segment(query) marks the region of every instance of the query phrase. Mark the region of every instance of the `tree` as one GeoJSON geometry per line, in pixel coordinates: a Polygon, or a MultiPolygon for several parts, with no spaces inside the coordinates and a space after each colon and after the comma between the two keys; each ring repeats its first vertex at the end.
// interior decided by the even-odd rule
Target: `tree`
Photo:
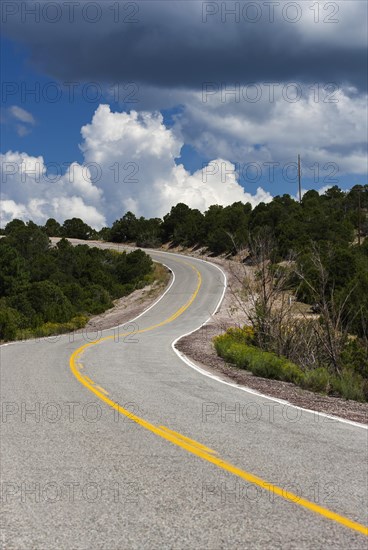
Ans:
{"type": "Polygon", "coordinates": [[[6,238],[0,240],[0,296],[6,296],[21,291],[25,286],[29,280],[29,273],[24,259],[15,247],[10,245],[6,238]]]}
{"type": "Polygon", "coordinates": [[[220,205],[211,205],[205,213],[204,218],[204,243],[214,255],[217,255],[232,249],[233,245],[233,239],[227,228],[225,228],[224,221],[224,208],[220,205]]]}
{"type": "Polygon", "coordinates": [[[349,328],[349,319],[347,315],[347,305],[353,289],[344,288],[344,292],[336,292],[334,276],[330,273],[326,267],[326,262],[318,248],[314,246],[312,251],[303,262],[299,262],[296,273],[301,282],[301,288],[298,292],[305,290],[309,291],[310,297],[320,315],[320,322],[315,324],[314,329],[315,335],[320,345],[325,352],[329,360],[329,364],[335,372],[341,375],[342,367],[341,357],[348,340],[349,328]]]}
{"type": "Polygon", "coordinates": [[[142,247],[154,248],[160,246],[162,239],[162,220],[158,218],[145,219],[144,217],[140,217],[138,221],[138,226],[136,240],[136,245],[142,247]]]}
{"type": "Polygon", "coordinates": [[[105,241],[110,241],[111,239],[111,229],[108,227],[102,227],[98,233],[98,238],[105,241]]]}
{"type": "Polygon", "coordinates": [[[234,239],[238,248],[241,248],[248,243],[248,235],[249,219],[252,208],[250,203],[243,204],[239,201],[229,206],[225,207],[223,213],[224,226],[226,230],[234,236],[234,239]]]}
{"type": "Polygon", "coordinates": [[[85,223],[79,218],[74,218],[65,220],[60,232],[62,236],[71,238],[75,238],[79,239],[88,240],[94,237],[95,231],[89,226],[85,223]]]}
{"type": "Polygon", "coordinates": [[[47,251],[50,245],[48,237],[37,225],[30,221],[26,224],[14,226],[13,227],[6,240],[12,246],[17,249],[21,256],[27,260],[32,261],[39,254],[47,251]]]}
{"type": "Polygon", "coordinates": [[[28,299],[36,313],[42,318],[42,322],[66,322],[73,316],[75,312],[72,305],[58,286],[49,281],[41,281],[32,284],[29,288],[27,294],[28,299]]]}
{"type": "Polygon", "coordinates": [[[163,219],[162,229],[164,242],[167,242],[175,239],[175,231],[180,225],[185,224],[190,214],[191,210],[186,204],[182,203],[178,203],[177,205],[172,207],[170,213],[165,215],[163,219]]]}
{"type": "Polygon", "coordinates": [[[175,244],[180,244],[185,247],[192,246],[200,242],[202,236],[203,230],[203,215],[199,210],[195,209],[189,209],[180,221],[176,222],[173,233],[172,239],[175,244]]]}
{"type": "Polygon", "coordinates": [[[50,237],[59,237],[61,234],[61,225],[53,218],[49,218],[46,222],[44,227],[43,228],[46,234],[50,237]]]}
{"type": "Polygon", "coordinates": [[[124,252],[119,255],[116,266],[116,274],[120,283],[124,284],[137,282],[139,278],[143,277],[151,272],[153,263],[151,258],[141,250],[137,250],[127,254],[124,252]]]}
{"type": "Polygon", "coordinates": [[[24,228],[25,226],[25,222],[22,222],[24,221],[18,219],[14,219],[7,224],[4,231],[5,235],[9,235],[10,234],[14,231],[20,228],[24,228]]]}
{"type": "Polygon", "coordinates": [[[114,242],[133,242],[136,240],[138,233],[138,221],[136,217],[132,212],[128,211],[120,220],[117,220],[113,223],[110,234],[110,239],[114,242]]]}
{"type": "Polygon", "coordinates": [[[14,309],[7,307],[2,307],[0,310],[0,340],[12,340],[16,338],[17,331],[19,327],[20,323],[20,316],[18,312],[14,309]]]}
{"type": "Polygon", "coordinates": [[[41,334],[59,330],[57,324],[68,323],[68,326],[82,326],[74,318],[81,315],[101,313],[113,305],[112,301],[133,291],[136,285],[143,286],[152,279],[148,276],[152,270],[152,259],[139,249],[131,254],[122,254],[85,245],[74,246],[63,237],[55,247],[49,247],[49,241],[44,231],[31,222],[28,224],[13,224],[10,233],[0,241],[0,338],[12,339],[17,335],[19,329],[27,329],[27,333],[40,330],[41,334]],[[55,326],[42,326],[48,323],[55,326]]]}
{"type": "Polygon", "coordinates": [[[243,282],[243,294],[248,302],[247,313],[250,322],[254,330],[257,345],[265,350],[271,350],[280,355],[289,355],[292,344],[293,334],[286,329],[290,324],[292,312],[291,304],[287,290],[289,290],[293,262],[283,265],[271,263],[276,245],[273,235],[266,229],[250,239],[249,246],[250,255],[254,271],[245,271],[243,282]]]}

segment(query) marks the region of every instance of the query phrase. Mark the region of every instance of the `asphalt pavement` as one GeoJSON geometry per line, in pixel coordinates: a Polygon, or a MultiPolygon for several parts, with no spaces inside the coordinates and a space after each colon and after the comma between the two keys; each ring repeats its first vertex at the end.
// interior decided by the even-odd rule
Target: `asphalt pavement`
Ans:
{"type": "Polygon", "coordinates": [[[215,312],[225,288],[225,275],[214,265],[197,259],[156,251],[151,253],[154,259],[167,265],[174,273],[170,286],[158,302],[137,319],[99,334],[85,333],[1,345],[1,473],[2,513],[0,541],[4,549],[28,550],[223,549],[364,549],[368,547],[364,529],[367,524],[367,480],[368,432],[366,427],[314,413],[228,385],[200,372],[183,361],[172,345],[176,339],[202,325],[215,312]]]}

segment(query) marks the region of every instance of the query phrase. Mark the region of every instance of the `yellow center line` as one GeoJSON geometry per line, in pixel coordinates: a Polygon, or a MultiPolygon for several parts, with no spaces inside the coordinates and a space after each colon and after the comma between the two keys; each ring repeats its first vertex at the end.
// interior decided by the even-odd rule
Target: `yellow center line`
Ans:
{"type": "Polygon", "coordinates": [[[172,430],[164,426],[159,426],[160,429],[166,432],[171,434],[175,437],[187,442],[191,445],[208,453],[215,454],[217,454],[217,452],[192,439],[172,430]]]}
{"type": "Polygon", "coordinates": [[[109,394],[105,389],[100,386],[96,384],[95,383],[95,387],[99,390],[102,391],[105,395],[109,395],[109,394]]]}
{"type": "MultiPolygon", "coordinates": [[[[202,278],[200,273],[195,267],[190,264],[187,264],[196,272],[198,280],[196,289],[187,302],[172,315],[168,318],[161,322],[146,328],[135,331],[133,335],[147,332],[163,326],[175,320],[186,311],[195,299],[198,293],[202,283],[202,278]]],[[[106,340],[115,339],[115,335],[111,335],[109,336],[105,336],[84,345],[77,349],[79,357],[79,359],[82,354],[88,347],[93,346],[106,340]]],[[[132,332],[127,332],[129,333],[120,334],[119,337],[124,337],[133,334],[132,332]]]]}
{"type": "MultiPolygon", "coordinates": [[[[270,492],[286,500],[360,533],[368,536],[368,527],[340,515],[266,481],[259,477],[237,467],[228,462],[209,453],[215,453],[203,445],[183,435],[162,426],[158,427],[132,413],[119,405],[101,392],[88,377],[81,375],[78,368],[78,360],[87,348],[113,338],[115,336],[108,336],[84,345],[73,352],[70,358],[70,369],[78,381],[101,400],[121,414],[129,418],[145,429],[200,458],[212,464],[270,492]]],[[[136,333],[143,333],[165,325],[173,321],[185,312],[193,302],[199,291],[202,280],[200,273],[193,265],[187,264],[197,273],[198,281],[196,289],[186,304],[185,304],[169,318],[157,324],[138,331],[136,333]]],[[[131,333],[120,335],[125,336],[131,333]]]]}

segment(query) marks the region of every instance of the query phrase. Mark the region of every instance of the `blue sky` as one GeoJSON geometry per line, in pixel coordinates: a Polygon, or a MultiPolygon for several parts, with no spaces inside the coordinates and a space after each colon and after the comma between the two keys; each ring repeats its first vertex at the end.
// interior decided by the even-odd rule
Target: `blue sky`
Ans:
{"type": "MultiPolygon", "coordinates": [[[[42,154],[48,164],[57,163],[65,172],[66,165],[74,161],[83,162],[83,156],[78,146],[81,140],[80,130],[82,126],[91,120],[96,109],[100,103],[109,103],[114,110],[118,110],[135,108],[137,104],[128,102],[123,105],[115,100],[114,95],[108,92],[109,85],[100,85],[90,89],[89,101],[85,101],[89,91],[83,92],[83,81],[74,86],[67,85],[35,70],[27,55],[27,48],[2,36],[1,40],[2,72],[2,100],[4,121],[1,126],[2,134],[2,152],[9,150],[25,151],[31,155],[37,156],[42,154]],[[30,133],[20,137],[17,131],[17,120],[6,114],[7,109],[15,105],[22,107],[32,113],[37,122],[34,126],[29,127],[30,133]],[[94,92],[101,91],[101,99],[93,101],[94,92]],[[51,126],[55,131],[46,131],[51,126]]],[[[184,144],[177,162],[183,162],[186,168],[192,172],[201,168],[203,163],[210,160],[196,151],[190,144],[184,144]]],[[[186,107],[179,105],[168,109],[161,109],[165,126],[172,127],[176,118],[186,107]]]]}
{"type": "Polygon", "coordinates": [[[346,6],[341,4],[334,28],[315,24],[305,10],[296,26],[281,17],[272,23],[264,16],[257,26],[243,20],[235,21],[221,13],[221,3],[211,3],[218,7],[218,14],[204,14],[205,3],[184,3],[137,2],[136,22],[119,21],[118,32],[110,13],[102,11],[101,22],[91,26],[78,12],[70,24],[64,18],[52,26],[45,16],[37,21],[26,15],[6,13],[1,53],[2,68],[1,149],[6,176],[2,186],[3,218],[7,221],[16,215],[26,218],[32,215],[40,222],[46,215],[61,218],[68,210],[67,205],[94,224],[111,223],[116,215],[128,208],[145,215],[161,215],[180,200],[203,210],[214,202],[225,204],[237,199],[256,203],[284,193],[295,195],[297,190],[295,164],[298,152],[302,155],[303,189],[323,189],[336,183],[343,189],[368,182],[364,150],[366,139],[366,81],[364,75],[365,52],[362,42],[366,29],[364,22],[366,8],[353,0],[346,6]],[[105,168],[99,182],[84,173],[85,182],[71,185],[66,179],[50,186],[48,181],[36,186],[27,172],[27,189],[21,188],[18,169],[12,175],[7,162],[32,163],[40,155],[51,174],[57,169],[67,173],[71,163],[100,163],[105,168]],[[140,174],[139,185],[114,187],[110,171],[115,162],[128,174],[132,162],[140,174]],[[255,102],[250,98],[258,90],[261,98],[255,102]],[[296,90],[300,95],[297,101],[290,98],[296,90]],[[270,81],[276,93],[271,100],[270,81]],[[279,49],[277,57],[273,53],[277,42],[279,49]],[[150,192],[156,196],[155,202],[149,200],[150,192]],[[290,39],[296,51],[290,53],[290,39]],[[53,102],[55,91],[60,97],[53,102]]]}
{"type": "Polygon", "coordinates": [[[8,115],[6,123],[2,125],[3,134],[2,141],[2,153],[9,149],[16,150],[25,150],[28,154],[37,156],[42,154],[48,162],[56,162],[61,165],[68,161],[83,161],[83,156],[78,147],[81,138],[80,133],[81,126],[91,120],[92,116],[98,105],[97,102],[86,102],[81,96],[80,92],[75,94],[75,101],[69,99],[68,87],[60,85],[57,81],[42,73],[35,71],[29,61],[27,54],[27,48],[3,37],[2,42],[2,49],[3,109],[6,113],[7,108],[17,105],[32,113],[37,122],[28,135],[20,137],[16,130],[16,121],[8,115]],[[54,92],[58,87],[62,92],[59,101],[51,102],[47,99],[53,99],[54,92]],[[4,83],[10,82],[9,87],[4,87],[4,83]],[[39,90],[36,94],[31,94],[32,90],[39,90]]]}

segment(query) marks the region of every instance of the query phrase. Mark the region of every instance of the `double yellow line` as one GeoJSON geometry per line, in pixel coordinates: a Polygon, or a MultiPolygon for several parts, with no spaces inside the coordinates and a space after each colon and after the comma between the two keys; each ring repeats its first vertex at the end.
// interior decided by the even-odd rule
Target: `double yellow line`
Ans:
{"type": "MultiPolygon", "coordinates": [[[[218,467],[282,498],[364,535],[368,536],[368,528],[363,525],[349,519],[268,482],[219,458],[215,451],[190,438],[163,426],[156,426],[132,413],[109,398],[107,391],[97,385],[89,378],[81,374],[80,369],[82,365],[78,362],[86,349],[115,337],[111,335],[84,345],[74,351],[70,358],[70,369],[78,381],[101,400],[112,408],[154,434],[218,467]]],[[[196,298],[202,283],[201,273],[192,265],[181,261],[189,266],[197,273],[197,286],[190,299],[169,318],[157,324],[137,331],[136,334],[147,332],[163,326],[175,320],[186,311],[196,298]]],[[[120,336],[126,336],[131,333],[127,333],[120,336]]]]}

